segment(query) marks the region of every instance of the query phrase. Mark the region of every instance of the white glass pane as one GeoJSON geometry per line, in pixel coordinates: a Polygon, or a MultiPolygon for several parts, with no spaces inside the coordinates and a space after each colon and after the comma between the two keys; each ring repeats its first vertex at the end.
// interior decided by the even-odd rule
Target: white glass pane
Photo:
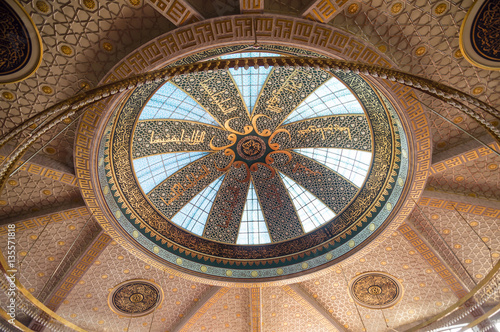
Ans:
{"type": "Polygon", "coordinates": [[[292,179],[281,173],[279,173],[289,193],[305,232],[309,232],[315,229],[321,225],[329,221],[335,217],[335,213],[320,200],[292,179]]]}
{"type": "Polygon", "coordinates": [[[171,220],[176,224],[198,235],[202,235],[209,214],[217,193],[222,183],[224,176],[224,174],[198,194],[190,201],[177,213],[174,216],[171,220]]]}
{"type": "Polygon", "coordinates": [[[258,244],[269,243],[271,242],[268,230],[266,225],[261,206],[258,200],[257,195],[252,182],[250,182],[248,193],[242,216],[238,237],[236,243],[239,244],[258,244]]]}

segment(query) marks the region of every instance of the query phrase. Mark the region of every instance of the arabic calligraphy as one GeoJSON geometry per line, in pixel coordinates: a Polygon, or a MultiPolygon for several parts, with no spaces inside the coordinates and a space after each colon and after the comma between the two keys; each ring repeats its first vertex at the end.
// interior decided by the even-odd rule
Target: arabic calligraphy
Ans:
{"type": "Polygon", "coordinates": [[[212,100],[223,114],[228,114],[238,109],[236,106],[232,106],[232,101],[231,97],[227,98],[226,96],[230,96],[227,90],[223,90],[216,93],[207,83],[215,78],[213,77],[201,82],[200,84],[204,89],[206,93],[212,100]]]}
{"type": "Polygon", "coordinates": [[[154,138],[155,131],[152,131],[150,139],[150,144],[160,143],[164,144],[169,143],[176,143],[178,144],[185,143],[189,145],[197,145],[203,143],[205,139],[206,131],[194,130],[191,136],[185,135],[185,131],[186,130],[182,129],[180,137],[175,135],[166,134],[165,138],[154,138]]]}
{"type": "Polygon", "coordinates": [[[293,170],[292,171],[293,173],[302,172],[309,175],[321,175],[321,172],[317,171],[313,171],[307,167],[298,162],[297,162],[293,170]]]}
{"type": "Polygon", "coordinates": [[[284,111],[279,105],[281,101],[281,97],[279,96],[283,91],[287,91],[293,94],[299,89],[302,88],[302,83],[298,83],[293,80],[297,77],[298,71],[296,71],[291,75],[289,76],[285,82],[281,85],[279,89],[272,92],[271,94],[272,96],[265,102],[267,106],[266,105],[266,110],[276,113],[280,113],[284,111]]]}
{"type": "Polygon", "coordinates": [[[228,208],[222,208],[222,211],[221,216],[222,216],[226,217],[225,221],[223,225],[221,224],[218,225],[219,227],[228,228],[230,221],[231,221],[234,209],[238,202],[237,198],[238,198],[240,190],[240,188],[238,187],[231,187],[228,189],[232,192],[233,196],[233,199],[229,204],[228,208]]]}
{"type": "Polygon", "coordinates": [[[210,174],[210,170],[204,165],[202,165],[203,170],[201,174],[197,175],[190,173],[190,175],[185,175],[186,181],[182,183],[179,182],[174,184],[171,189],[171,193],[172,197],[167,201],[162,197],[160,197],[163,202],[167,205],[171,204],[181,196],[189,189],[194,187],[197,183],[210,174]]]}
{"type": "Polygon", "coordinates": [[[322,138],[322,140],[325,140],[325,133],[336,131],[348,133],[349,140],[352,140],[350,129],[350,128],[346,127],[342,127],[337,124],[336,124],[332,126],[331,124],[326,127],[318,127],[314,125],[311,125],[305,129],[301,130],[298,130],[299,135],[306,135],[310,133],[314,133],[321,132],[322,138]]]}

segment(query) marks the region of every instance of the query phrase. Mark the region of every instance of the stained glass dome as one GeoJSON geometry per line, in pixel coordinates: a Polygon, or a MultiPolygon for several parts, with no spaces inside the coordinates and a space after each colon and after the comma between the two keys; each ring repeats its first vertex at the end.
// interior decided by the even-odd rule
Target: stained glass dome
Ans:
{"type": "MultiPolygon", "coordinates": [[[[383,226],[402,193],[408,169],[406,157],[399,156],[407,144],[399,118],[392,105],[367,81],[358,75],[307,67],[276,67],[255,65],[197,72],[176,76],[166,83],[147,83],[129,94],[109,113],[99,149],[102,166],[99,175],[104,200],[111,214],[116,232],[130,238],[131,250],[139,251],[162,264],[173,265],[178,269],[213,279],[278,278],[317,269],[365,245],[367,239],[383,226]]],[[[225,55],[218,59],[282,56],[275,53],[254,52],[225,55]]]]}

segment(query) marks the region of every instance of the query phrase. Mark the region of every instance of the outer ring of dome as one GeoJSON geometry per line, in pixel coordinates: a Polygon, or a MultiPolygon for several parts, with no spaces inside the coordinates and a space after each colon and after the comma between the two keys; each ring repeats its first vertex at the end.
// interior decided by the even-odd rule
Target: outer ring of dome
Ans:
{"type": "MultiPolygon", "coordinates": [[[[341,255],[337,258],[332,258],[327,254],[321,257],[324,263],[317,264],[309,264],[305,271],[298,273],[287,273],[287,271],[281,271],[281,273],[250,280],[245,278],[247,280],[237,279],[238,275],[234,273],[232,278],[218,277],[204,273],[198,273],[190,269],[179,267],[172,269],[172,265],[177,265],[164,262],[159,262],[154,257],[155,248],[140,249],[130,244],[137,241],[130,235],[133,232],[124,232],[117,229],[110,229],[111,225],[104,215],[108,217],[113,214],[110,210],[95,207],[96,199],[102,203],[103,194],[101,191],[97,197],[86,191],[87,202],[97,218],[105,228],[119,243],[139,257],[157,266],[175,274],[181,275],[192,280],[205,281],[213,284],[224,285],[230,284],[248,286],[256,283],[267,283],[271,282],[275,284],[282,283],[284,278],[296,277],[294,281],[304,280],[311,276],[296,276],[309,272],[315,272],[317,276],[323,268],[345,258],[348,255],[341,255]],[[325,259],[328,264],[324,264],[325,259]]],[[[397,216],[397,220],[392,224],[391,228],[382,232],[382,228],[378,228],[370,235],[368,241],[383,233],[384,237],[393,232],[408,213],[413,205],[413,201],[407,197],[404,202],[399,201],[396,205],[392,204],[391,219],[397,216]],[[404,205],[404,209],[400,208],[404,205]]],[[[425,173],[418,179],[414,179],[414,169],[410,166],[410,181],[407,181],[402,191],[405,197],[410,191],[415,200],[422,190],[417,188],[421,182],[425,182],[425,173]]],[[[401,116],[401,125],[408,128],[408,122],[413,122],[415,127],[415,122],[420,120],[425,117],[422,112],[418,112],[418,107],[413,117],[401,116]]],[[[80,126],[80,132],[81,136],[90,137],[84,133],[89,127],[89,123],[88,118],[83,120],[80,126]]],[[[425,170],[428,158],[420,158],[417,167],[421,170],[425,170]]],[[[348,248],[345,252],[354,253],[360,249],[359,243],[355,243],[353,248],[348,248]]],[[[93,165],[102,165],[103,159],[94,159],[93,165]]],[[[412,165],[414,158],[413,153],[409,153],[410,165],[412,165]]],[[[101,112],[92,110],[90,114],[95,114],[99,117],[101,112]]],[[[425,138],[418,137],[417,141],[425,143],[425,138]]],[[[413,146],[413,138],[409,137],[409,145],[413,146]]],[[[82,173],[81,180],[86,181],[87,176],[82,173]]],[[[275,37],[270,42],[275,43],[279,41],[275,37]]],[[[369,247],[373,247],[378,244],[373,242],[369,247]]],[[[103,122],[101,121],[99,126],[103,128],[103,122]]],[[[119,70],[120,65],[114,68],[119,70]]],[[[121,66],[127,62],[125,59],[121,66]]],[[[94,173],[92,177],[97,180],[94,173]]],[[[363,247],[369,242],[365,241],[363,247]]],[[[325,50],[325,54],[331,53],[325,50]]],[[[391,85],[387,90],[391,91],[391,85]]],[[[327,273],[324,269],[321,273],[327,273]]],[[[259,277],[265,274],[259,273],[259,277]]],[[[424,151],[429,148],[423,147],[424,151]]],[[[138,241],[142,242],[143,240],[139,238],[138,241]]],[[[398,98],[391,98],[393,101],[398,98]]],[[[94,142],[94,149],[97,147],[94,142]]],[[[399,98],[402,102],[404,98],[399,98]]],[[[304,263],[300,265],[304,268],[304,263]]],[[[310,21],[306,24],[312,24],[310,21]]],[[[272,49],[277,46],[271,46],[272,49]]],[[[76,156],[77,159],[82,156],[76,156]]]]}

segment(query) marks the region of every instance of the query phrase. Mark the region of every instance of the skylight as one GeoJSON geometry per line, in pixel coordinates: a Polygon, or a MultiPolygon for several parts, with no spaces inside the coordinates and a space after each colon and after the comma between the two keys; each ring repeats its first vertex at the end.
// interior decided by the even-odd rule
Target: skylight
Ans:
{"type": "Polygon", "coordinates": [[[134,169],[139,183],[142,189],[146,194],[168,177],[183,167],[196,160],[207,155],[207,152],[184,152],[182,153],[173,153],[150,156],[133,160],[134,169]]]}
{"type": "Polygon", "coordinates": [[[356,98],[346,86],[336,78],[332,77],[311,94],[290,114],[284,123],[286,124],[306,119],[324,116],[343,114],[365,114],[360,104],[356,98]]]}
{"type": "Polygon", "coordinates": [[[335,217],[335,213],[322,202],[300,185],[282,173],[279,173],[289,193],[305,232],[309,232],[315,229],[321,225],[329,221],[335,217]]]}
{"type": "Polygon", "coordinates": [[[203,190],[184,206],[171,220],[176,224],[199,236],[202,235],[211,208],[222,183],[224,176],[224,174],[203,190]]]}
{"type": "Polygon", "coordinates": [[[239,244],[262,244],[271,242],[268,230],[258,198],[252,182],[250,182],[249,188],[245,205],[242,216],[238,237],[236,243],[239,244]]]}
{"type": "Polygon", "coordinates": [[[218,124],[212,116],[193,99],[175,85],[170,82],[168,82],[161,86],[158,90],[148,101],[140,115],[139,120],[160,119],[173,119],[194,121],[218,126],[218,124]]]}
{"type": "Polygon", "coordinates": [[[304,148],[300,149],[294,149],[293,151],[301,154],[323,164],[333,170],[339,173],[359,187],[361,187],[367,175],[372,155],[370,152],[345,149],[329,148],[304,148]]]}

